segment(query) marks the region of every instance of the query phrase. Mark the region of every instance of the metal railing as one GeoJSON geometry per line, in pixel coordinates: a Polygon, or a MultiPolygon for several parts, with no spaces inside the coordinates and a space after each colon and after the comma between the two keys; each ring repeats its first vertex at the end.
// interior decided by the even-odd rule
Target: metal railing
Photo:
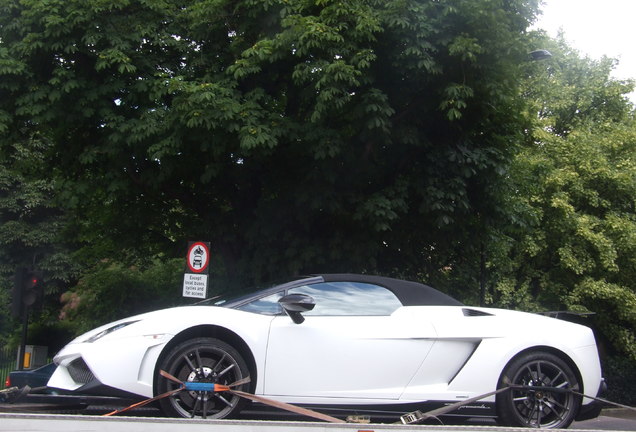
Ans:
{"type": "Polygon", "coordinates": [[[4,388],[5,381],[10,372],[16,369],[17,350],[6,347],[2,347],[0,350],[0,388],[4,388]]]}

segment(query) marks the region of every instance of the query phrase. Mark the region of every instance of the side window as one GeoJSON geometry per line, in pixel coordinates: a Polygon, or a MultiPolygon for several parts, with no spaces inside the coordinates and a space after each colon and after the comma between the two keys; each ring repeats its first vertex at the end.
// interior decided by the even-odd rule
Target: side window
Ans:
{"type": "Polygon", "coordinates": [[[283,292],[279,292],[253,301],[238,307],[237,309],[249,312],[257,313],[267,315],[275,315],[279,314],[283,312],[282,308],[278,302],[279,299],[283,296],[283,292]]]}
{"type": "Polygon", "coordinates": [[[290,289],[288,294],[299,293],[309,295],[315,300],[316,306],[312,311],[304,312],[303,315],[326,316],[376,316],[389,315],[402,306],[397,297],[390,291],[383,287],[371,284],[351,282],[331,282],[314,284],[290,289]]]}

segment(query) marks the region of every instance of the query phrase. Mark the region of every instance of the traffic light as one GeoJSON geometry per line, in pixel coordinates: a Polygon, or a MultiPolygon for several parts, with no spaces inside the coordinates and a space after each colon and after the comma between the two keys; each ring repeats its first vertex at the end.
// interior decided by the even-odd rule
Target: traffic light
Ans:
{"type": "Polygon", "coordinates": [[[33,306],[40,297],[40,287],[41,285],[40,276],[37,272],[31,271],[26,271],[24,275],[23,281],[22,292],[22,303],[28,306],[33,306]]]}
{"type": "Polygon", "coordinates": [[[40,272],[23,268],[19,268],[14,275],[14,286],[12,292],[12,315],[16,317],[21,316],[25,306],[28,307],[32,306],[41,299],[42,285],[40,272]]]}

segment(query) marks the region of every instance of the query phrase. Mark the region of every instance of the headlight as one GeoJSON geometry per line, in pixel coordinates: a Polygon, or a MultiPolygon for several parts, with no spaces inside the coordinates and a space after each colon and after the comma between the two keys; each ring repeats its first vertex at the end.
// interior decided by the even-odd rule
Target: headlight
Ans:
{"type": "Polygon", "coordinates": [[[133,320],[135,321],[130,321],[117,324],[110,327],[88,338],[85,342],[90,343],[94,342],[113,332],[114,332],[134,323],[138,322],[138,320],[133,320]]]}

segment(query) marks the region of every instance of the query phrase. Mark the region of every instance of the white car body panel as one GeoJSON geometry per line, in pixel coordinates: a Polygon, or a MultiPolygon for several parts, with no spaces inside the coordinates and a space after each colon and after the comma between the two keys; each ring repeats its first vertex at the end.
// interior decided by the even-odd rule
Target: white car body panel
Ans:
{"type": "Polygon", "coordinates": [[[302,325],[296,325],[286,316],[278,316],[272,323],[268,348],[265,381],[265,394],[272,396],[354,398],[375,399],[398,399],[421,364],[434,342],[435,332],[431,325],[423,326],[418,330],[419,337],[413,337],[403,321],[392,316],[338,317],[309,316],[302,325]]]}

